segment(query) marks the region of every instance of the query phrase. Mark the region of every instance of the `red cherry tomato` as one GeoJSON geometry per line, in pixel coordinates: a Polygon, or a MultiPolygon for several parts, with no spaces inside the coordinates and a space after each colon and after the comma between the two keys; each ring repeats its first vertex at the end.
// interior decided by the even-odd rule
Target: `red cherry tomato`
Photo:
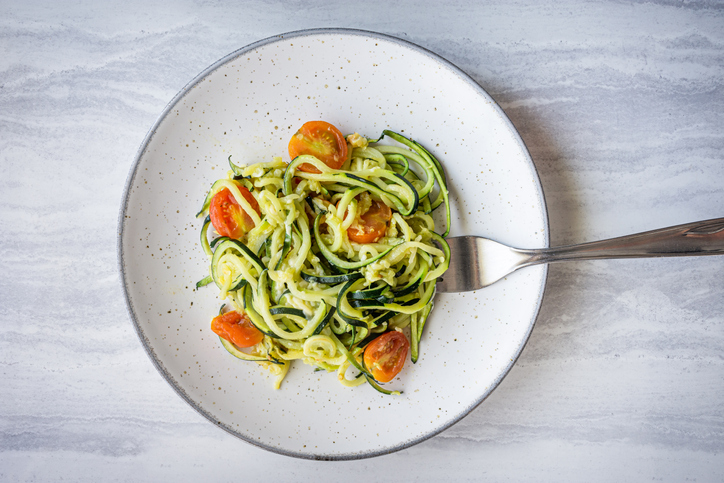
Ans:
{"type": "Polygon", "coordinates": [[[214,318],[211,323],[211,328],[214,333],[238,346],[242,348],[253,346],[262,341],[264,336],[251,322],[246,314],[241,314],[236,311],[231,311],[214,318]]]}
{"type": "MultiPolygon", "coordinates": [[[[340,131],[333,125],[323,121],[311,121],[304,124],[292,137],[288,145],[289,155],[292,160],[298,156],[306,154],[314,156],[331,168],[338,170],[347,159],[347,143],[340,131]]],[[[311,173],[321,173],[318,169],[309,164],[303,164],[297,169],[311,173]]]]}
{"type": "Polygon", "coordinates": [[[385,333],[370,342],[364,353],[364,363],[375,379],[380,382],[389,382],[401,371],[404,365],[409,347],[409,342],[403,333],[395,330],[385,333]]]}
{"type": "Polygon", "coordinates": [[[347,229],[347,233],[350,240],[357,243],[372,243],[377,241],[384,236],[392,216],[391,209],[381,201],[373,200],[369,210],[360,216],[360,220],[355,222],[347,229]]]}
{"type": "MultiPolygon", "coordinates": [[[[211,221],[216,231],[221,235],[236,239],[240,238],[255,226],[253,220],[240,206],[228,188],[224,188],[215,195],[211,202],[209,210],[211,221]]],[[[239,189],[242,195],[249,203],[256,212],[261,216],[259,206],[256,200],[246,187],[240,186],[239,189]]]]}

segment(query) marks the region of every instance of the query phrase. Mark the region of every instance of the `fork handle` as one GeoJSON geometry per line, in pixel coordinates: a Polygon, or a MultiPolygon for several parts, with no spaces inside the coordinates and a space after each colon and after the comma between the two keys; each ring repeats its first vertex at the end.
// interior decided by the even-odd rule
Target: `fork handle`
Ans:
{"type": "Polygon", "coordinates": [[[690,223],[609,239],[581,244],[536,250],[518,250],[523,254],[528,255],[528,259],[520,267],[538,264],[572,260],[582,260],[661,257],[715,255],[724,253],[724,217],[709,220],[690,223]]]}

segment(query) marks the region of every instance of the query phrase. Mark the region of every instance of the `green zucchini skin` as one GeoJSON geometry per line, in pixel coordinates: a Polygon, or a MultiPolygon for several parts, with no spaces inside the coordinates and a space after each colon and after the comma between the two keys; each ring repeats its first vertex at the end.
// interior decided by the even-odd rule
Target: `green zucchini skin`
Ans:
{"type": "Polygon", "coordinates": [[[231,342],[221,337],[219,337],[222,345],[230,354],[237,358],[241,360],[253,362],[269,362],[277,364],[283,364],[278,361],[252,355],[244,353],[231,342]]]}
{"type": "Polygon", "coordinates": [[[409,171],[409,162],[407,158],[400,154],[389,153],[391,154],[385,154],[384,156],[389,164],[397,165],[401,165],[403,168],[401,173],[397,173],[404,177],[409,171]]]}
{"type": "Polygon", "coordinates": [[[317,327],[313,333],[312,335],[319,335],[322,331],[329,323],[332,319],[336,311],[336,308],[332,306],[333,307],[330,307],[326,315],[322,321],[317,327]]]}
{"type": "MultiPolygon", "coordinates": [[[[222,255],[228,250],[232,250],[238,253],[251,264],[251,266],[260,273],[264,268],[262,261],[247,247],[242,242],[226,237],[221,237],[213,241],[221,240],[216,243],[211,262],[211,276],[219,289],[223,288],[222,284],[219,278],[218,271],[219,261],[222,255]]],[[[247,282],[240,276],[233,281],[229,291],[233,291],[241,289],[247,282]]]]}
{"type": "Polygon", "coordinates": [[[277,263],[274,270],[277,270],[281,267],[282,263],[286,258],[291,248],[291,243],[292,239],[291,232],[291,227],[287,227],[285,234],[284,245],[283,244],[282,254],[277,263]]]}
{"type": "Polygon", "coordinates": [[[226,239],[228,239],[228,237],[217,237],[210,242],[210,248],[212,248],[213,249],[218,243],[223,241],[226,239]]]}
{"type": "Polygon", "coordinates": [[[379,286],[358,291],[352,292],[348,295],[350,299],[361,300],[375,300],[381,297],[386,290],[387,292],[389,287],[386,283],[382,282],[379,286]]]}
{"type": "MultiPolygon", "coordinates": [[[[353,300],[348,303],[354,308],[377,309],[378,310],[386,309],[390,311],[395,312],[395,310],[391,308],[395,300],[393,299],[381,298],[370,300],[353,300]]],[[[418,298],[411,300],[412,304],[407,305],[412,305],[419,302],[421,300],[418,298]]],[[[399,306],[404,306],[401,302],[399,306]]]]}
{"type": "Polygon", "coordinates": [[[404,287],[397,289],[393,289],[392,292],[394,296],[399,298],[414,292],[420,285],[424,280],[428,272],[427,263],[423,262],[422,266],[414,278],[404,287]]]}
{"type": "Polygon", "coordinates": [[[303,318],[307,318],[302,310],[288,307],[276,306],[278,307],[271,307],[269,310],[272,315],[291,315],[303,318]]]}
{"type": "Polygon", "coordinates": [[[247,178],[243,176],[243,169],[240,167],[234,164],[231,160],[232,156],[230,155],[229,154],[228,161],[229,165],[236,178],[242,179],[247,178]]]}
{"type": "Polygon", "coordinates": [[[213,277],[210,275],[200,280],[196,283],[196,287],[197,289],[205,286],[213,282],[213,277]]]}
{"type": "Polygon", "coordinates": [[[319,230],[322,214],[318,214],[315,219],[313,232],[314,234],[314,238],[322,254],[327,260],[331,264],[343,269],[351,270],[352,269],[358,269],[368,265],[380,259],[389,253],[394,247],[393,246],[383,251],[376,256],[365,260],[355,262],[342,259],[332,252],[323,241],[319,230]]]}
{"type": "Polygon", "coordinates": [[[397,391],[389,390],[382,388],[376,380],[372,377],[366,374],[364,376],[369,384],[371,386],[377,391],[385,395],[401,395],[404,391],[397,391]]]}
{"type": "Polygon", "coordinates": [[[337,313],[344,321],[352,326],[357,327],[368,328],[367,324],[363,321],[357,319],[344,311],[344,306],[343,302],[347,302],[347,295],[354,283],[363,278],[362,274],[356,273],[340,290],[337,299],[337,313]]]}
{"type": "Polygon", "coordinates": [[[242,288],[243,292],[244,308],[252,324],[259,330],[266,335],[272,338],[279,338],[279,336],[270,329],[262,317],[258,313],[255,308],[253,302],[253,295],[254,289],[248,284],[242,288]]]}
{"type": "Polygon", "coordinates": [[[411,339],[413,343],[412,346],[414,346],[414,350],[411,350],[411,362],[416,363],[419,356],[419,345],[422,339],[423,329],[428,318],[435,304],[431,301],[421,312],[419,315],[419,319],[417,322],[416,332],[411,330],[411,339]]]}
{"type": "Polygon", "coordinates": [[[439,192],[437,198],[431,202],[431,211],[435,209],[444,203],[446,206],[446,229],[442,236],[444,238],[448,236],[451,226],[451,215],[449,199],[449,193],[445,176],[441,163],[426,149],[421,144],[393,131],[388,130],[384,130],[383,134],[389,137],[413,150],[427,162],[426,170],[428,177],[432,174],[439,187],[439,192]]]}
{"type": "Polygon", "coordinates": [[[413,186],[403,177],[391,170],[382,170],[380,173],[396,180],[397,184],[409,191],[412,198],[407,204],[395,193],[381,188],[376,184],[360,176],[348,172],[311,174],[307,173],[297,173],[296,168],[302,164],[311,163],[318,166],[320,162],[312,156],[302,155],[294,159],[288,166],[284,173],[283,192],[285,196],[293,193],[292,180],[295,175],[318,181],[343,184],[352,187],[360,187],[365,189],[379,197],[384,197],[390,200],[398,212],[404,216],[408,216],[416,211],[419,203],[419,195],[413,186]]]}
{"type": "Polygon", "coordinates": [[[352,279],[358,273],[356,272],[346,274],[326,276],[318,276],[306,273],[302,271],[300,274],[303,280],[310,282],[323,284],[334,285],[346,282],[352,279]]]}
{"type": "MultiPolygon", "coordinates": [[[[431,152],[415,141],[391,130],[384,130],[378,139],[368,139],[369,147],[354,148],[348,171],[331,169],[312,156],[301,155],[284,166],[278,159],[252,170],[236,164],[228,157],[229,172],[227,179],[247,188],[263,207],[262,225],[238,241],[221,235],[209,241],[212,224],[208,212],[213,196],[229,184],[225,179],[215,181],[206,195],[199,217],[205,216],[199,239],[204,252],[210,259],[210,274],[195,284],[198,289],[213,282],[232,298],[235,307],[246,312],[252,324],[267,337],[251,356],[222,338],[222,345],[235,357],[245,361],[268,362],[289,367],[289,360],[301,358],[301,344],[310,336],[318,336],[310,350],[320,352],[322,359],[315,359],[318,370],[334,370],[324,359],[328,350],[325,340],[331,339],[347,360],[374,389],[385,395],[401,393],[384,388],[357,359],[368,343],[386,331],[403,328],[409,335],[412,363],[418,361],[424,328],[433,306],[436,279],[448,268],[450,252],[445,239],[450,229],[449,194],[442,165],[431,152]],[[344,230],[351,220],[328,219],[327,232],[321,232],[322,218],[342,196],[346,203],[367,191],[374,200],[381,201],[393,210],[398,230],[391,229],[380,242],[365,250],[345,237],[344,230]],[[427,214],[446,204],[446,229],[442,235],[433,232],[435,224],[427,214]],[[444,255],[423,247],[412,253],[406,246],[391,253],[398,243],[412,241],[438,245],[444,255]],[[387,136],[403,146],[373,145],[387,136]],[[297,170],[305,162],[317,167],[318,173],[297,170]],[[315,316],[307,316],[311,307],[315,316]],[[394,271],[395,281],[388,279],[394,271]]],[[[310,359],[305,345],[305,358],[310,359]]]]}
{"type": "Polygon", "coordinates": [[[201,245],[204,251],[208,256],[212,256],[213,254],[211,247],[208,240],[208,229],[211,224],[210,216],[207,216],[204,221],[201,231],[200,235],[200,239],[201,245]]]}
{"type": "Polygon", "coordinates": [[[228,180],[224,179],[219,179],[213,183],[206,196],[202,205],[201,209],[196,216],[199,217],[208,212],[209,207],[213,198],[216,193],[222,189],[221,186],[228,180]]]}

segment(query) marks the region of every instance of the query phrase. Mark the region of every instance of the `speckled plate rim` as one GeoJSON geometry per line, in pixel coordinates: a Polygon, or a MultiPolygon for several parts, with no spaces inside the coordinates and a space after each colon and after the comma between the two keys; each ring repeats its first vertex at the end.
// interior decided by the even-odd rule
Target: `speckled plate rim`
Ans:
{"type": "Polygon", "coordinates": [[[172,109],[188,92],[208,75],[223,65],[248,52],[265,45],[292,38],[334,34],[353,35],[379,39],[399,44],[426,56],[455,73],[466,82],[482,97],[491,103],[518,144],[528,163],[539,193],[545,231],[545,246],[549,247],[550,239],[548,211],[541,181],[536,167],[524,142],[515,127],[497,102],[471,77],[451,62],[432,52],[411,42],[381,33],[356,29],[334,28],[321,28],[295,31],[277,35],[252,43],[225,56],[209,66],[182,88],[166,106],[146,135],[138,150],[126,180],[118,219],[117,260],[126,307],[140,341],[156,369],[182,399],[216,426],[250,444],[278,454],[312,460],[350,460],[363,459],[393,453],[420,443],[440,433],[460,421],[485,400],[499,385],[515,364],[528,341],[539,314],[548,279],[548,266],[544,267],[543,279],[534,312],[525,335],[510,362],[501,374],[477,400],[446,424],[414,440],[404,442],[395,447],[382,450],[357,453],[325,455],[303,454],[282,450],[248,438],[220,422],[196,403],[177,385],[156,358],[138,322],[129,293],[124,265],[123,237],[124,233],[124,223],[129,201],[130,189],[135,179],[140,161],[157,129],[172,109]]]}

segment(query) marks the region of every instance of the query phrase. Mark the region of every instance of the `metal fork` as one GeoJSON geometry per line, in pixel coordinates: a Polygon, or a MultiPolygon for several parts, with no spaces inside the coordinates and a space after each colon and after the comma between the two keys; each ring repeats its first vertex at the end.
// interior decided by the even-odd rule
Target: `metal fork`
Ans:
{"type": "Polygon", "coordinates": [[[724,254],[724,217],[680,225],[621,237],[576,245],[539,249],[519,249],[510,247],[486,238],[471,236],[454,237],[446,239],[451,249],[451,257],[449,269],[438,282],[436,288],[438,292],[464,292],[476,290],[492,284],[509,274],[521,268],[543,263],[579,260],[715,255],[724,254]]]}

